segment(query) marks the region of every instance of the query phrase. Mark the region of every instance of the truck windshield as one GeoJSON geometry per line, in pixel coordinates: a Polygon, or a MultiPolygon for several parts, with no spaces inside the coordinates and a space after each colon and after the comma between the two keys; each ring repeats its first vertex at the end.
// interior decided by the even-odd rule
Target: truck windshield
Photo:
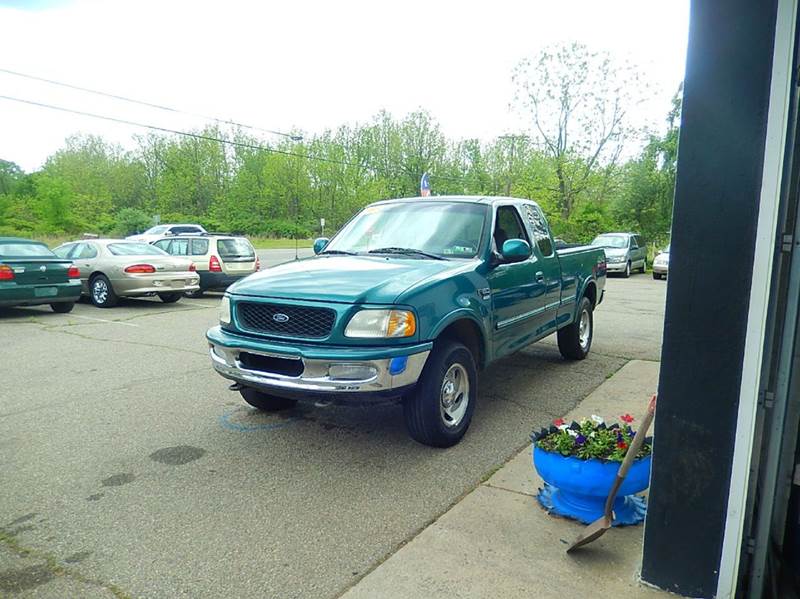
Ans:
{"type": "Polygon", "coordinates": [[[406,253],[401,255],[423,258],[425,253],[441,257],[472,258],[478,253],[488,210],[487,205],[456,202],[418,201],[368,206],[345,226],[326,247],[325,252],[364,253],[385,248],[396,254],[402,249],[423,252],[418,254],[406,253]]]}
{"type": "Polygon", "coordinates": [[[628,247],[628,237],[621,235],[598,235],[591,243],[592,246],[607,248],[615,248],[619,249],[628,247]]]}

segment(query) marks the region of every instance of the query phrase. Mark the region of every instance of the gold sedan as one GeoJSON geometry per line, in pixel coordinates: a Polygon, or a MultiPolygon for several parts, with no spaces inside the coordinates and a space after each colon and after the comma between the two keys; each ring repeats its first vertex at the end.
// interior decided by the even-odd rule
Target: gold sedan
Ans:
{"type": "Polygon", "coordinates": [[[106,308],[114,306],[120,297],[158,296],[165,303],[177,302],[185,293],[199,290],[199,277],[191,260],[172,256],[148,243],[110,239],[92,239],[66,243],[53,250],[60,257],[72,260],[79,270],[83,294],[88,296],[95,306],[106,308]]]}

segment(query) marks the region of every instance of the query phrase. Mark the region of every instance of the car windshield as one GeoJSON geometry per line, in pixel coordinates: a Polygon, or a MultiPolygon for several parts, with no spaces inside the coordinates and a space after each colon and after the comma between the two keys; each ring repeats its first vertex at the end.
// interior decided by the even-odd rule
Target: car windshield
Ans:
{"type": "Polygon", "coordinates": [[[368,206],[345,226],[326,247],[323,253],[352,253],[371,252],[403,255],[424,258],[426,254],[437,257],[472,258],[477,254],[482,237],[488,209],[487,205],[458,202],[418,201],[368,206]]]}
{"type": "Polygon", "coordinates": [[[591,243],[592,246],[607,248],[614,248],[618,249],[627,248],[628,244],[628,237],[621,235],[598,235],[591,243]]]}
{"type": "Polygon", "coordinates": [[[222,258],[246,258],[244,257],[255,258],[255,253],[253,247],[246,239],[238,238],[231,238],[229,239],[221,239],[217,241],[217,248],[219,253],[222,258]]]}
{"type": "Polygon", "coordinates": [[[46,257],[50,258],[55,257],[52,251],[46,245],[38,243],[0,243],[0,257],[46,257]]]}
{"type": "Polygon", "coordinates": [[[156,226],[152,227],[146,231],[145,230],[145,234],[154,235],[160,234],[164,233],[167,229],[168,227],[164,225],[158,225],[160,226],[156,226]]]}
{"type": "Polygon", "coordinates": [[[168,255],[166,252],[152,245],[144,243],[126,242],[120,242],[107,245],[109,251],[113,254],[119,256],[155,256],[168,255]]]}

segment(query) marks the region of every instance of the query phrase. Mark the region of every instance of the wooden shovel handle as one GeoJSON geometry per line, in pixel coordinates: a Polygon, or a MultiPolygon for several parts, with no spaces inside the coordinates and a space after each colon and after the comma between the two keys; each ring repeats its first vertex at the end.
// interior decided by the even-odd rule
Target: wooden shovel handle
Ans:
{"type": "Polygon", "coordinates": [[[606,517],[610,517],[616,495],[635,459],[644,443],[645,438],[653,420],[656,404],[656,394],[650,400],[647,411],[618,471],[616,478],[606,501],[605,508],[606,517]]]}

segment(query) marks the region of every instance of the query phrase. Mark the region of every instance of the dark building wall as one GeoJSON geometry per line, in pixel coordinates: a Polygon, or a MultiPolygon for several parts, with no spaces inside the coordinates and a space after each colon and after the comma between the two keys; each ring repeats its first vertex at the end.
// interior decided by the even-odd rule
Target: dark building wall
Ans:
{"type": "Polygon", "coordinates": [[[734,444],[763,161],[776,14],[776,0],[696,0],[692,2],[671,247],[669,287],[667,297],[649,511],[646,524],[642,579],[658,586],[687,596],[710,597],[715,594],[725,522],[734,444]]]}

